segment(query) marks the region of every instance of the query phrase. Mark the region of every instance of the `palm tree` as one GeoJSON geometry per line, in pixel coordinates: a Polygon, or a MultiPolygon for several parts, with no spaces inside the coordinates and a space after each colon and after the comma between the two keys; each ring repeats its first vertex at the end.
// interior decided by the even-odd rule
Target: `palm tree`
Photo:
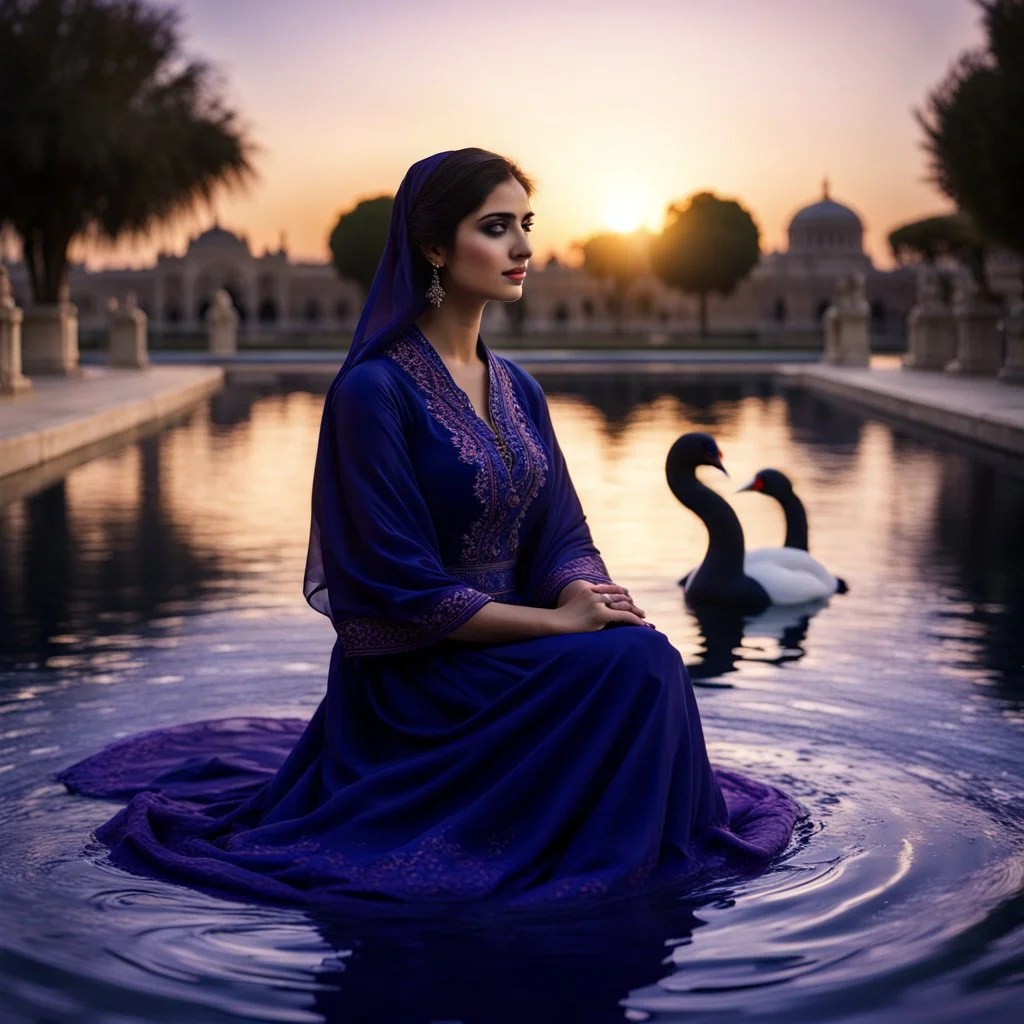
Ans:
{"type": "Polygon", "coordinates": [[[10,224],[20,241],[36,304],[58,302],[66,280],[69,247],[77,238],[112,241],[143,234],[211,199],[219,187],[243,185],[254,176],[251,159],[255,148],[220,95],[215,70],[203,61],[186,58],[181,49],[178,12],[144,5],[136,0],[0,0],[0,226],[10,224]]]}

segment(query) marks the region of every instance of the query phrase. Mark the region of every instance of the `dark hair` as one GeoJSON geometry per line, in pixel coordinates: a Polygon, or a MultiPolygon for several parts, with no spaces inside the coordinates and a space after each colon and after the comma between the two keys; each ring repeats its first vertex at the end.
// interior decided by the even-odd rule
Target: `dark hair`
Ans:
{"type": "Polygon", "coordinates": [[[448,248],[453,247],[458,223],[482,205],[494,188],[513,178],[522,185],[529,197],[535,192],[534,182],[510,159],[482,149],[470,147],[454,151],[438,164],[422,187],[410,211],[409,222],[410,239],[417,248],[424,245],[436,245],[448,248]]]}

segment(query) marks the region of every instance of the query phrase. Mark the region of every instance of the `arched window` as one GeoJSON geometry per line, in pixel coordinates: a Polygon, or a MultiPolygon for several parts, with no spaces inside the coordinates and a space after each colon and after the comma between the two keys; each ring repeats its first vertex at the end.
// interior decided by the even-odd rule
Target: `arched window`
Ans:
{"type": "Polygon", "coordinates": [[[272,297],[266,297],[260,303],[258,309],[258,319],[260,323],[272,324],[277,322],[278,314],[276,303],[272,297]]]}
{"type": "Polygon", "coordinates": [[[784,297],[777,297],[773,304],[772,311],[772,317],[777,323],[782,324],[786,323],[788,313],[786,301],[784,297]]]}
{"type": "Polygon", "coordinates": [[[304,311],[303,315],[305,320],[310,323],[317,323],[321,318],[321,308],[317,298],[310,298],[306,303],[304,307],[304,311]]]}
{"type": "Polygon", "coordinates": [[[553,317],[557,324],[565,324],[571,317],[571,312],[567,304],[563,301],[555,305],[553,312],[553,317]]]}
{"type": "Polygon", "coordinates": [[[349,303],[346,299],[341,299],[336,303],[335,310],[335,315],[338,320],[343,322],[349,319],[351,312],[351,307],[349,303]]]}

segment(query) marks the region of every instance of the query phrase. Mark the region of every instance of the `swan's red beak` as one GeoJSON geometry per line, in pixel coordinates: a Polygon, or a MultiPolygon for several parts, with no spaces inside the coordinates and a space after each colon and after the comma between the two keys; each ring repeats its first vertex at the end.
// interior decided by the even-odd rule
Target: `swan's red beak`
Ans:
{"type": "Polygon", "coordinates": [[[716,455],[712,460],[709,460],[709,464],[715,467],[728,477],[729,475],[722,463],[723,453],[719,450],[716,455]]]}

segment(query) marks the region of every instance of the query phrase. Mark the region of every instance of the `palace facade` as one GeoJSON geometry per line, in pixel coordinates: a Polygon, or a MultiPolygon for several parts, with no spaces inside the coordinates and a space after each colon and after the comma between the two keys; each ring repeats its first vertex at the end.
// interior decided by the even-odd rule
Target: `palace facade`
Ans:
{"type": "MultiPolygon", "coordinates": [[[[151,333],[198,333],[217,289],[227,289],[239,314],[242,335],[343,334],[354,328],[363,299],[358,285],[339,277],[330,262],[304,262],[290,259],[283,238],[277,250],[254,255],[245,237],[215,225],[189,241],[183,254],[160,253],[152,267],[90,271],[76,264],[69,274],[70,299],[77,305],[83,332],[104,330],[108,300],[133,292],[149,318],[151,333]]],[[[751,331],[761,335],[819,334],[822,315],[834,298],[837,278],[855,269],[864,273],[874,335],[902,336],[906,316],[915,301],[915,273],[911,268],[877,269],[863,249],[864,225],[856,211],[830,197],[826,182],[820,199],[799,209],[789,221],[786,249],[764,253],[751,274],[727,297],[711,296],[708,316],[713,331],[751,331]]],[[[500,303],[490,303],[485,313],[484,328],[500,333],[510,330],[510,313],[524,314],[526,331],[605,331],[613,328],[610,285],[553,258],[544,265],[532,265],[521,311],[500,303]]],[[[670,289],[651,275],[634,281],[627,297],[624,325],[631,330],[697,330],[698,300],[670,289]]],[[[29,296],[26,269],[17,263],[10,269],[17,302],[26,306],[29,296]]],[[[1020,279],[1019,266],[1004,268],[1007,279],[1020,279]]]]}

